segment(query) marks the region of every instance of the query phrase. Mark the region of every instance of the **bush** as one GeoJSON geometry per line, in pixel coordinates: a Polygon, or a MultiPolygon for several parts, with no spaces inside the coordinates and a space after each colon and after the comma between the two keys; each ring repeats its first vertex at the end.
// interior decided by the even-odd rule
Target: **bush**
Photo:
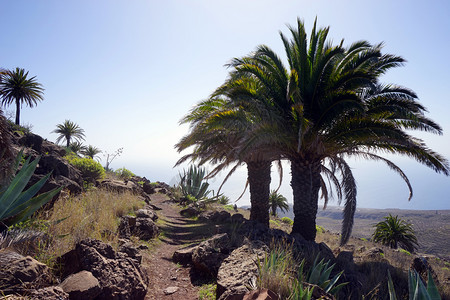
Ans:
{"type": "Polygon", "coordinates": [[[136,175],[129,170],[124,167],[117,169],[114,173],[121,179],[125,180],[129,180],[136,175]]]}
{"type": "Polygon", "coordinates": [[[80,158],[72,155],[66,156],[66,157],[70,164],[71,164],[75,167],[81,171],[83,179],[87,181],[94,182],[103,179],[105,176],[105,171],[99,162],[97,162],[90,158],[80,158]]]}
{"type": "Polygon", "coordinates": [[[281,221],[284,223],[291,225],[293,225],[293,220],[288,217],[285,217],[281,218],[281,221]]]}

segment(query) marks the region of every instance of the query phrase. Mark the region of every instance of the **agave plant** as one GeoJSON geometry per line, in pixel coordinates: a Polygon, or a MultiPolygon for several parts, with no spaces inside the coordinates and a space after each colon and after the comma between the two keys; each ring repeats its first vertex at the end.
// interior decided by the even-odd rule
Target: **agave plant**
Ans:
{"type": "Polygon", "coordinates": [[[337,282],[343,273],[343,270],[337,274],[331,279],[330,276],[335,264],[329,265],[329,261],[325,262],[324,258],[319,261],[318,262],[319,256],[318,254],[315,259],[312,267],[305,278],[303,280],[303,275],[304,259],[301,264],[299,274],[301,280],[316,285],[323,289],[327,293],[335,295],[338,293],[341,288],[347,284],[347,282],[336,285],[337,282]]]}
{"type": "MultiPolygon", "coordinates": [[[[35,196],[50,176],[50,173],[45,176],[36,183],[24,191],[24,190],[35,170],[39,161],[40,156],[30,163],[30,156],[23,164],[21,169],[13,178],[9,185],[0,188],[0,222],[4,225],[10,226],[20,222],[32,215],[35,211],[54,197],[62,188],[58,188],[42,194],[35,196]]],[[[17,156],[14,166],[14,170],[18,169],[19,164],[22,160],[23,156],[23,150],[17,156]]]]}
{"type": "Polygon", "coordinates": [[[195,199],[200,200],[207,197],[210,192],[208,189],[209,183],[205,179],[206,170],[204,168],[195,166],[196,165],[191,165],[187,172],[185,169],[183,175],[180,174],[180,186],[183,194],[186,198],[189,195],[195,198],[195,199]]]}
{"type": "MultiPolygon", "coordinates": [[[[408,273],[408,277],[409,297],[410,300],[441,300],[438,290],[429,271],[428,273],[428,282],[426,288],[419,274],[416,271],[412,272],[411,269],[408,273]]],[[[396,294],[390,273],[388,272],[388,287],[390,300],[397,300],[396,294]]]]}

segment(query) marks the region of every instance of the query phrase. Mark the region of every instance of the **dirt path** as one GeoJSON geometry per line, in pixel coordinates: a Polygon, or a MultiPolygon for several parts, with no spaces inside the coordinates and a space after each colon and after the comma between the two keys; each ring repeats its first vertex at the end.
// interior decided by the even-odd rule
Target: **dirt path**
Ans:
{"type": "Polygon", "coordinates": [[[157,193],[151,196],[151,203],[162,209],[157,212],[159,218],[158,225],[162,232],[159,239],[144,257],[144,267],[149,276],[149,285],[148,292],[145,299],[159,300],[160,299],[172,299],[176,300],[181,299],[198,299],[198,294],[199,286],[194,285],[191,281],[190,274],[190,268],[180,266],[172,262],[172,256],[174,251],[188,244],[200,241],[208,237],[212,234],[210,226],[203,224],[199,224],[190,219],[184,217],[179,214],[180,209],[165,195],[157,193]],[[174,294],[167,295],[163,292],[170,287],[177,287],[178,289],[174,294]]]}

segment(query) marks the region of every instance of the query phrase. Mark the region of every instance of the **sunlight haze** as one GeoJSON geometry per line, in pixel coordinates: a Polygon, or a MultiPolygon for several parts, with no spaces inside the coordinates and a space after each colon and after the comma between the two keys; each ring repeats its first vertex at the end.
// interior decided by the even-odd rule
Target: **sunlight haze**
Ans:
{"type": "MultiPolygon", "coordinates": [[[[447,57],[450,46],[448,35],[450,28],[450,2],[446,1],[255,1],[227,1],[195,0],[149,1],[139,0],[127,1],[107,0],[49,1],[0,0],[0,15],[3,25],[2,37],[0,43],[0,66],[7,69],[18,67],[26,69],[45,89],[43,101],[33,108],[24,106],[21,112],[21,124],[32,124],[32,131],[53,142],[58,138],[51,130],[68,118],[86,131],[85,145],[91,144],[110,154],[123,146],[123,154],[111,164],[114,169],[124,167],[152,181],[160,180],[174,185],[180,168],[172,168],[181,155],[174,150],[174,144],[190,130],[187,125],[180,126],[178,122],[197,102],[206,98],[226,79],[228,71],[224,65],[234,57],[241,57],[251,52],[260,44],[266,44],[284,58],[283,47],[278,31],[288,33],[288,24],[294,25],[298,17],[304,20],[307,32],[311,30],[315,17],[319,27],[330,26],[330,37],[336,45],[343,39],[345,46],[359,40],[385,44],[382,52],[404,57],[408,61],[404,66],[390,71],[383,78],[384,83],[393,83],[410,88],[417,93],[421,102],[430,112],[426,115],[443,127],[443,136],[414,132],[413,135],[425,140],[430,148],[450,159],[450,104],[448,93],[450,61],[447,57]]],[[[450,178],[429,169],[410,159],[398,157],[393,159],[410,178],[415,194],[409,203],[407,186],[398,175],[379,163],[349,160],[358,184],[358,207],[420,209],[450,209],[450,178]]],[[[221,191],[235,200],[245,187],[246,170],[244,166],[224,186],[221,191]]],[[[285,163],[283,183],[280,192],[292,202],[289,168],[285,163]]],[[[276,188],[278,181],[277,172],[273,166],[272,187],[276,188]]],[[[249,205],[248,192],[237,205],[249,205]]],[[[9,107],[4,110],[8,118],[14,115],[14,107],[9,107]]],[[[212,179],[213,188],[218,189],[222,178],[212,179]]]]}

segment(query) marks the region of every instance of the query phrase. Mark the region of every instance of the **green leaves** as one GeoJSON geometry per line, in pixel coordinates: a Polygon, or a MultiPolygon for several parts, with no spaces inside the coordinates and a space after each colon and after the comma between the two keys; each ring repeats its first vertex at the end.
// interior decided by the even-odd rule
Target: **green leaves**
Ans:
{"type": "Polygon", "coordinates": [[[379,242],[397,250],[398,246],[412,252],[416,249],[418,244],[416,236],[411,224],[401,219],[397,216],[393,216],[389,214],[389,216],[385,217],[385,221],[381,221],[375,225],[375,231],[372,236],[373,242],[379,242]]]}
{"type": "MultiPolygon", "coordinates": [[[[35,170],[39,161],[40,156],[30,163],[30,157],[24,162],[21,169],[7,187],[3,188],[0,194],[0,220],[10,225],[23,221],[31,215],[38,209],[54,197],[62,188],[55,189],[46,193],[41,194],[33,198],[45,183],[51,174],[45,176],[31,187],[25,191],[24,190],[35,170]]],[[[21,150],[16,159],[16,168],[23,157],[23,152],[21,150]]]]}
{"type": "MultiPolygon", "coordinates": [[[[438,290],[430,273],[428,271],[427,288],[419,275],[415,270],[413,271],[410,270],[408,273],[408,277],[409,297],[410,300],[441,300],[438,290]]],[[[388,270],[388,288],[389,292],[390,300],[397,300],[396,294],[391,276],[388,270]]]]}
{"type": "Polygon", "coordinates": [[[204,168],[195,166],[196,165],[191,165],[187,172],[185,169],[183,175],[180,174],[180,185],[183,194],[186,198],[189,195],[195,197],[195,199],[200,200],[206,198],[210,191],[208,191],[209,184],[205,180],[206,171],[204,168]]]}

